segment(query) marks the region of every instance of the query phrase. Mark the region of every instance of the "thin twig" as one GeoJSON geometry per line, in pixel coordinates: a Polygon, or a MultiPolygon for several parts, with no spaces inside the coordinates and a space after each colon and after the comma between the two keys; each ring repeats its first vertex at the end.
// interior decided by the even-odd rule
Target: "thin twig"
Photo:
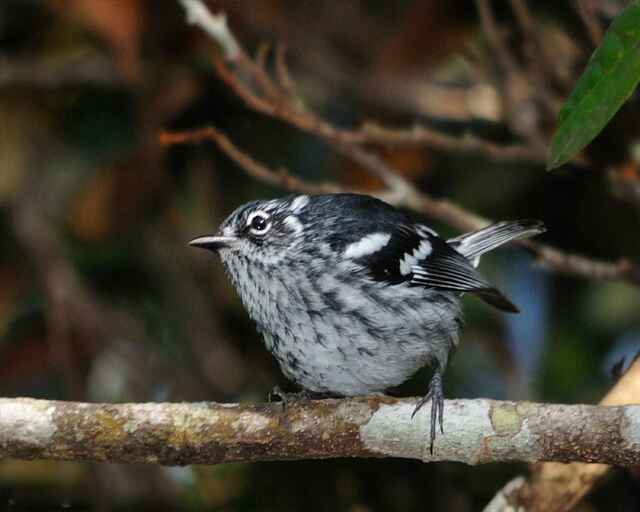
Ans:
{"type": "Polygon", "coordinates": [[[533,91],[530,85],[531,80],[522,70],[516,58],[504,41],[493,15],[489,0],[475,0],[481,25],[490,47],[496,57],[501,73],[497,74],[493,79],[496,89],[500,91],[503,99],[503,109],[506,123],[513,131],[526,139],[531,147],[540,153],[546,155],[547,149],[547,143],[545,137],[540,130],[540,113],[534,98],[543,98],[550,109],[552,102],[548,96],[544,87],[538,87],[539,91],[533,91]]]}
{"type": "Polygon", "coordinates": [[[599,280],[608,280],[621,279],[640,286],[640,269],[638,265],[624,258],[613,262],[592,259],[578,254],[566,253],[548,245],[524,240],[517,243],[530,250],[536,257],[536,261],[544,268],[560,273],[570,275],[576,275],[599,280]]]}
{"type": "Polygon", "coordinates": [[[441,132],[417,125],[408,129],[396,129],[369,122],[363,124],[359,130],[352,131],[348,138],[352,143],[367,144],[375,144],[392,147],[426,146],[432,149],[445,152],[468,153],[480,155],[495,161],[524,161],[534,163],[545,163],[546,155],[528,146],[522,145],[501,145],[477,138],[469,133],[459,137],[448,135],[441,132]]]}
{"type": "Polygon", "coordinates": [[[226,58],[232,60],[237,58],[240,52],[240,46],[228,27],[226,17],[224,13],[213,15],[206,6],[199,0],[178,0],[186,12],[186,16],[187,22],[198,26],[213,39],[219,43],[226,58]]]}
{"type": "Polygon", "coordinates": [[[285,97],[275,103],[260,97],[234,75],[221,59],[214,57],[213,65],[220,79],[251,109],[268,116],[276,118],[294,126],[300,130],[320,137],[334,144],[347,145],[367,145],[374,144],[392,147],[409,146],[425,146],[442,151],[451,151],[481,154],[498,161],[525,161],[541,163],[546,162],[546,154],[530,147],[516,145],[504,146],[485,141],[472,136],[455,137],[420,126],[409,129],[393,129],[373,123],[365,123],[359,130],[339,129],[309,111],[300,109],[289,103],[285,97]]]}
{"type": "Polygon", "coordinates": [[[593,4],[593,1],[581,0],[574,0],[572,3],[587,31],[594,48],[600,46],[603,36],[603,29],[594,11],[593,6],[587,4],[593,4]]]}
{"type": "Polygon", "coordinates": [[[296,89],[295,84],[291,78],[286,62],[286,46],[282,43],[278,43],[275,48],[275,66],[277,79],[279,84],[286,93],[289,98],[294,99],[296,98],[296,89]]]}
{"type": "Polygon", "coordinates": [[[551,54],[548,50],[548,46],[544,44],[542,33],[537,27],[526,0],[510,0],[511,6],[524,37],[524,45],[530,67],[535,70],[536,81],[539,86],[536,89],[538,93],[544,92],[542,97],[549,100],[545,102],[555,116],[554,99],[550,97],[549,88],[544,86],[546,81],[549,77],[555,79],[563,86],[567,88],[571,86],[571,81],[565,73],[561,73],[559,69],[557,56],[551,54]]]}
{"type": "MultiPolygon", "coordinates": [[[[278,117],[304,131],[311,132],[342,144],[376,144],[390,146],[426,146],[437,150],[475,153],[500,161],[522,160],[539,163],[545,163],[546,151],[540,151],[540,144],[529,147],[516,145],[503,146],[469,136],[456,137],[423,127],[406,130],[384,128],[371,124],[365,124],[361,130],[339,129],[310,113],[299,110],[293,99],[292,92],[295,88],[284,63],[284,50],[280,47],[276,47],[276,70],[279,84],[274,83],[265,71],[263,58],[250,59],[232,34],[230,34],[237,49],[232,58],[225,54],[237,67],[246,70],[264,96],[260,97],[256,94],[230,71],[222,60],[214,59],[214,66],[220,78],[251,108],[266,115],[278,117]]],[[[226,45],[226,33],[206,31],[212,38],[222,45],[226,45]]],[[[183,2],[194,2],[198,5],[197,12],[207,7],[198,0],[179,0],[183,2]]],[[[515,69],[515,61],[508,56],[509,67],[515,69]]],[[[510,55],[502,43],[503,52],[510,55]]],[[[196,21],[202,16],[197,14],[196,21]]],[[[264,56],[265,50],[259,53],[264,56]]]]}
{"type": "Polygon", "coordinates": [[[167,145],[188,142],[195,143],[207,140],[214,142],[218,147],[224,153],[249,175],[265,183],[291,190],[314,194],[339,192],[340,186],[329,183],[324,183],[312,185],[292,175],[284,168],[273,170],[258,162],[231,142],[227,136],[212,127],[207,127],[187,132],[163,132],[160,137],[160,143],[167,145]]]}
{"type": "Polygon", "coordinates": [[[489,0],[476,0],[476,6],[482,28],[491,48],[495,54],[499,62],[502,69],[505,73],[519,73],[518,67],[513,56],[507,47],[500,33],[492,13],[489,0]]]}

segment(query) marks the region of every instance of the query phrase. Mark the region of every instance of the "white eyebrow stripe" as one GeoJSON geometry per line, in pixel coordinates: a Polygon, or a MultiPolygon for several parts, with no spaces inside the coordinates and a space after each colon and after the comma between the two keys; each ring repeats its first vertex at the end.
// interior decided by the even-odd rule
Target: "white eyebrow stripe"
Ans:
{"type": "Polygon", "coordinates": [[[390,233],[374,233],[367,235],[358,241],[350,244],[346,248],[344,252],[344,258],[357,258],[372,254],[378,251],[387,245],[391,237],[390,233]]]}
{"type": "Polygon", "coordinates": [[[410,254],[407,253],[401,261],[400,264],[400,272],[402,275],[406,275],[412,272],[412,268],[418,261],[422,260],[431,254],[432,250],[432,247],[429,241],[423,240],[415,250],[410,254]]]}
{"type": "Polygon", "coordinates": [[[305,195],[300,195],[294,199],[290,206],[290,210],[294,213],[299,213],[309,202],[309,196],[305,195]]]}
{"type": "Polygon", "coordinates": [[[297,233],[301,233],[303,230],[303,226],[301,222],[295,216],[291,215],[289,215],[283,219],[283,222],[287,225],[294,231],[297,233]]]}

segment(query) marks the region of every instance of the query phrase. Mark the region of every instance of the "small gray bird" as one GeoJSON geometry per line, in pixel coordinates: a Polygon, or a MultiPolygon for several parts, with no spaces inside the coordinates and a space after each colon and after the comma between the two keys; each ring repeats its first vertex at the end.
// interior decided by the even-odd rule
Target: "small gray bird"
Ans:
{"type": "Polygon", "coordinates": [[[199,237],[189,243],[194,246],[218,252],[226,271],[250,316],[263,336],[267,349],[276,357],[284,374],[303,389],[314,393],[353,396],[383,391],[403,383],[424,365],[431,365],[433,373],[427,394],[417,404],[413,414],[431,400],[431,449],[436,435],[436,421],[442,430],[443,407],[442,376],[450,356],[458,344],[462,325],[461,294],[469,292],[495,307],[508,312],[518,312],[517,307],[476,270],[481,255],[511,241],[537,235],[545,230],[540,221],[524,220],[500,222],[446,241],[425,225],[416,222],[403,212],[373,197],[353,194],[327,194],[314,196],[300,195],[278,199],[253,201],[238,208],[224,221],[216,235],[199,237]]]}

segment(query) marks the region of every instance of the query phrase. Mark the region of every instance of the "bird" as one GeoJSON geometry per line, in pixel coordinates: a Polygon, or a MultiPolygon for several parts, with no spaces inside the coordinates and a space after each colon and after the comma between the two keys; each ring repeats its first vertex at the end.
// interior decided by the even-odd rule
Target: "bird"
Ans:
{"type": "MultiPolygon", "coordinates": [[[[476,268],[483,254],[512,241],[538,235],[546,230],[539,220],[504,221],[446,240],[402,210],[369,195],[345,193],[291,195],[281,198],[251,201],[239,207],[224,220],[215,234],[200,236],[190,241],[189,245],[218,253],[229,278],[249,315],[262,335],[267,349],[276,359],[284,375],[307,394],[346,397],[382,393],[406,381],[421,368],[430,366],[433,372],[426,394],[417,402],[411,418],[426,404],[431,402],[430,423],[431,453],[438,423],[442,434],[444,401],[442,376],[459,342],[463,321],[461,298],[467,292],[503,312],[516,313],[518,309],[512,301],[482,276],[476,268]]],[[[285,402],[287,396],[274,388],[285,402]]]]}

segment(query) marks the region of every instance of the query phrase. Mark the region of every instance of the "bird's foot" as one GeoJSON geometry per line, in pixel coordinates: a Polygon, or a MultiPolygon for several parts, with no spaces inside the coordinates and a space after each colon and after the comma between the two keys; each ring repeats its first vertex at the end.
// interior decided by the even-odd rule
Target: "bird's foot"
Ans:
{"type": "Polygon", "coordinates": [[[293,402],[298,401],[307,401],[313,399],[313,394],[306,390],[302,390],[299,392],[285,392],[278,386],[274,386],[268,397],[269,402],[274,401],[274,398],[279,400],[281,403],[283,412],[287,411],[287,407],[293,402]]]}
{"type": "Polygon", "coordinates": [[[444,434],[443,425],[443,420],[444,398],[442,387],[442,377],[439,371],[436,371],[433,376],[430,382],[428,392],[424,397],[419,400],[411,416],[413,418],[420,409],[431,400],[430,431],[430,452],[433,456],[433,450],[436,433],[436,423],[439,423],[441,433],[444,434]]]}

